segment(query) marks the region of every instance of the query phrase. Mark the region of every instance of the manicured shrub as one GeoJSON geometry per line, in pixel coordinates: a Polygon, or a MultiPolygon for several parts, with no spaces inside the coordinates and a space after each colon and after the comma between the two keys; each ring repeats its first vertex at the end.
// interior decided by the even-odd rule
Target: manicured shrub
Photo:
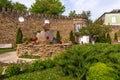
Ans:
{"type": "Polygon", "coordinates": [[[116,32],[114,35],[114,40],[118,41],[116,40],[118,40],[118,36],[116,32]]]}
{"type": "Polygon", "coordinates": [[[117,77],[113,68],[109,67],[105,64],[100,62],[96,63],[92,66],[90,67],[86,77],[86,80],[118,80],[116,79],[117,77]]]}
{"type": "Polygon", "coordinates": [[[38,61],[34,61],[32,64],[34,68],[35,71],[40,70],[44,70],[45,68],[45,67],[42,62],[41,60],[36,60],[38,61]]]}
{"type": "Polygon", "coordinates": [[[45,68],[51,68],[55,66],[55,64],[53,60],[49,59],[45,60],[41,63],[43,64],[45,68]]]}
{"type": "Polygon", "coordinates": [[[106,42],[111,44],[111,39],[110,34],[107,34],[106,42]]]}
{"type": "Polygon", "coordinates": [[[57,42],[60,42],[61,38],[59,30],[58,32],[57,30],[56,37],[57,42]]]}
{"type": "Polygon", "coordinates": [[[0,66],[0,78],[2,76],[3,68],[4,67],[0,66]]]}
{"type": "Polygon", "coordinates": [[[16,44],[21,44],[22,43],[23,33],[22,35],[22,30],[19,28],[18,27],[16,39],[16,44]]]}
{"type": "MultiPolygon", "coordinates": [[[[120,51],[120,45],[116,45],[105,43],[107,44],[103,43],[105,44],[100,43],[102,44],[96,44],[94,45],[90,44],[86,44],[81,46],[75,45],[70,49],[64,52],[59,56],[56,57],[54,61],[55,61],[56,65],[60,66],[62,70],[65,75],[70,75],[74,77],[79,77],[80,80],[84,80],[87,78],[85,77],[88,71],[91,66],[98,62],[100,62],[104,63],[109,66],[115,70],[116,74],[117,75],[119,76],[120,74],[120,65],[119,67],[120,63],[120,58],[119,60],[120,54],[119,55],[120,51]]],[[[120,78],[120,77],[117,77],[119,78],[120,78]]]]}
{"type": "Polygon", "coordinates": [[[9,65],[6,70],[5,72],[8,77],[19,74],[20,73],[20,69],[19,65],[15,64],[11,64],[13,65],[9,65]]]}
{"type": "Polygon", "coordinates": [[[35,71],[34,68],[34,66],[33,65],[29,63],[26,63],[21,65],[22,71],[22,72],[26,73],[24,72],[31,72],[35,71]]]}
{"type": "Polygon", "coordinates": [[[71,31],[69,37],[70,35],[70,41],[74,44],[75,43],[74,34],[73,36],[73,31],[71,31]]]}

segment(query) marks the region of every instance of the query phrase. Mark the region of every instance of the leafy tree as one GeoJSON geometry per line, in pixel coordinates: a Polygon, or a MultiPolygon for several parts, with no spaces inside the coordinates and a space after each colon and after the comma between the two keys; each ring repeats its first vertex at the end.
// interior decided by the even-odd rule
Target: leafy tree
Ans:
{"type": "Polygon", "coordinates": [[[82,14],[84,18],[88,19],[89,23],[92,23],[92,20],[90,19],[91,15],[91,12],[89,11],[83,11],[82,14]]]}
{"type": "Polygon", "coordinates": [[[74,10],[72,11],[70,11],[69,15],[70,17],[74,17],[76,15],[76,11],[74,10]]]}
{"type": "Polygon", "coordinates": [[[87,35],[90,36],[90,39],[91,41],[94,40],[94,42],[99,35],[103,35],[110,32],[110,28],[106,26],[101,26],[97,24],[91,24],[86,27],[82,27],[84,28],[80,29],[79,34],[79,36],[87,35]]]}
{"type": "Polygon", "coordinates": [[[22,35],[22,31],[19,27],[18,29],[16,39],[16,44],[21,44],[22,43],[23,33],[22,35]]]}
{"type": "Polygon", "coordinates": [[[72,41],[73,45],[75,43],[74,34],[73,36],[73,31],[71,31],[70,34],[70,41],[72,41]]]}
{"type": "Polygon", "coordinates": [[[103,22],[105,22],[101,19],[99,19],[94,22],[95,23],[101,25],[103,25],[103,22]]]}
{"type": "Polygon", "coordinates": [[[58,15],[64,12],[65,10],[64,4],[63,6],[62,3],[58,0],[36,0],[36,2],[31,6],[30,11],[33,12],[37,13],[50,14],[58,15]]]}
{"type": "Polygon", "coordinates": [[[2,11],[2,7],[7,7],[12,8],[12,2],[8,0],[0,0],[0,13],[2,11]]]}
{"type": "Polygon", "coordinates": [[[61,39],[60,33],[61,32],[57,31],[56,38],[56,39],[58,43],[61,39]]]}
{"type": "Polygon", "coordinates": [[[114,40],[118,40],[118,36],[116,32],[114,35],[114,40]]]}
{"type": "Polygon", "coordinates": [[[13,4],[13,8],[20,11],[26,11],[27,9],[27,7],[25,5],[18,2],[14,3],[13,4]]]}

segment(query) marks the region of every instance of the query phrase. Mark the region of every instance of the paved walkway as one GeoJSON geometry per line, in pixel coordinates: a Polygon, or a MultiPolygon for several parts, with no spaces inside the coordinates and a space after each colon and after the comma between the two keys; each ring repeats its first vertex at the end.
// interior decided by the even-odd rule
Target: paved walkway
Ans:
{"type": "Polygon", "coordinates": [[[16,51],[12,51],[14,52],[9,52],[1,54],[0,55],[0,62],[3,63],[15,63],[19,61],[31,62],[32,61],[36,59],[28,59],[18,58],[17,53],[16,55],[16,51]]]}

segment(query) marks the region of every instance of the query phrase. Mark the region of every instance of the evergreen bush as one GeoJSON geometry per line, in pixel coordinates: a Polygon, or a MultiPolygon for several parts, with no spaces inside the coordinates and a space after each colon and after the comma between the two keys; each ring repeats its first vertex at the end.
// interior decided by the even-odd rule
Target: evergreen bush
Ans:
{"type": "MultiPolygon", "coordinates": [[[[119,60],[120,54],[119,55],[120,49],[120,45],[114,45],[106,43],[102,43],[100,44],[96,44],[94,45],[90,44],[86,44],[81,46],[75,45],[70,49],[62,53],[60,56],[56,57],[54,61],[55,61],[56,65],[60,66],[62,70],[65,75],[71,75],[71,76],[79,78],[79,80],[86,80],[86,75],[90,67],[96,63],[99,62],[106,63],[104,64],[108,65],[107,69],[108,68],[110,67],[114,69],[116,73],[115,73],[116,75],[114,76],[119,76],[120,74],[120,65],[119,67],[120,63],[120,58],[119,60]]],[[[120,79],[120,77],[117,78],[120,79]]],[[[114,78],[113,76],[112,78],[114,78]]]]}
{"type": "Polygon", "coordinates": [[[117,41],[118,40],[118,36],[116,32],[114,35],[114,40],[117,41]]]}
{"type": "Polygon", "coordinates": [[[35,71],[40,70],[44,70],[45,68],[45,67],[42,62],[41,60],[36,60],[38,61],[34,61],[32,64],[35,71]]]}
{"type": "Polygon", "coordinates": [[[22,30],[19,28],[18,27],[16,39],[16,44],[22,44],[22,39],[23,37],[22,30]]]}
{"type": "Polygon", "coordinates": [[[20,66],[16,64],[11,64],[13,65],[9,65],[6,70],[5,72],[8,77],[15,75],[18,75],[20,72],[20,66]]]}
{"type": "Polygon", "coordinates": [[[57,42],[60,42],[61,38],[59,30],[58,32],[57,30],[56,37],[57,42]]]}
{"type": "Polygon", "coordinates": [[[33,65],[29,63],[26,63],[21,65],[22,71],[22,72],[26,73],[24,72],[31,72],[35,71],[34,68],[34,66],[33,65]]]}
{"type": "Polygon", "coordinates": [[[73,34],[73,31],[71,31],[70,34],[70,40],[74,45],[75,41],[74,36],[73,34]]]}
{"type": "Polygon", "coordinates": [[[0,78],[2,76],[3,68],[4,67],[0,66],[0,78]]]}
{"type": "Polygon", "coordinates": [[[109,67],[105,64],[100,62],[96,63],[94,65],[90,67],[88,72],[86,76],[86,80],[118,80],[116,79],[117,77],[113,68],[109,67]]]}

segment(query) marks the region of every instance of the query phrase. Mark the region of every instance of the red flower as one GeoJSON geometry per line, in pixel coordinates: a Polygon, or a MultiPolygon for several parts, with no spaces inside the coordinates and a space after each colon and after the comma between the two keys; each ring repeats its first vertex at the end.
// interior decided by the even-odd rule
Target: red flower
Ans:
{"type": "Polygon", "coordinates": [[[49,40],[49,36],[47,36],[46,39],[49,40]]]}
{"type": "Polygon", "coordinates": [[[59,41],[59,44],[62,44],[62,41],[59,41]]]}

